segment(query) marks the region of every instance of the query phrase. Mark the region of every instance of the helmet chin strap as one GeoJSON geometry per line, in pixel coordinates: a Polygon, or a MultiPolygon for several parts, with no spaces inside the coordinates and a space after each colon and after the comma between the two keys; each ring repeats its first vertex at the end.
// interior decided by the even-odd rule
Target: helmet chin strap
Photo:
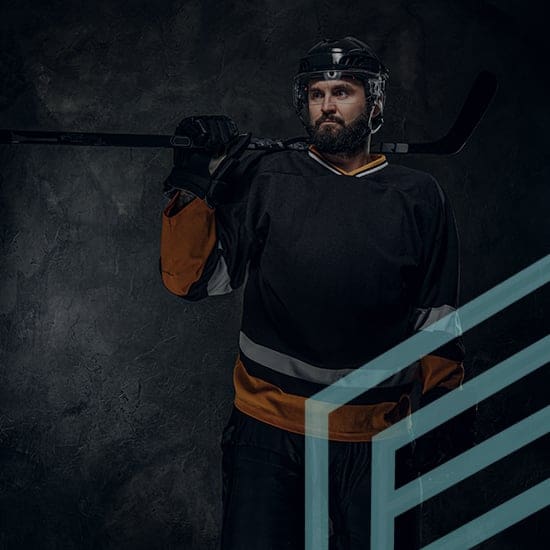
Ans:
{"type": "Polygon", "coordinates": [[[381,103],[382,102],[378,99],[373,102],[369,115],[368,124],[370,132],[369,136],[376,133],[381,127],[383,123],[382,117],[380,116],[380,121],[377,126],[373,128],[372,119],[376,106],[378,106],[380,110],[380,114],[382,116],[383,108],[381,103]]]}
{"type": "Polygon", "coordinates": [[[370,154],[370,150],[371,136],[381,127],[381,123],[375,128],[373,130],[373,117],[374,111],[376,107],[376,102],[373,102],[371,107],[369,111],[367,123],[368,125],[368,131],[365,137],[365,144],[364,149],[366,154],[370,154]]]}
{"type": "Polygon", "coordinates": [[[379,127],[374,130],[373,131],[372,122],[372,118],[376,107],[376,103],[374,101],[373,103],[368,116],[368,124],[369,132],[367,137],[366,138],[366,142],[365,149],[367,154],[371,153],[370,152],[370,143],[372,134],[379,129],[379,127]]]}
{"type": "Polygon", "coordinates": [[[369,134],[365,142],[364,150],[367,155],[370,155],[370,151],[371,135],[369,134]]]}

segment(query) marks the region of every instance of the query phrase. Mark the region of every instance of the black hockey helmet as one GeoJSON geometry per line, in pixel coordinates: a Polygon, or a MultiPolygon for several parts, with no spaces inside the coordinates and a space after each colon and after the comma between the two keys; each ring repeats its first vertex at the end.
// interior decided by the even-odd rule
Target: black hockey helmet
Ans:
{"type": "Polygon", "coordinates": [[[343,78],[353,78],[359,80],[363,83],[368,102],[372,109],[376,104],[379,108],[379,112],[371,121],[371,133],[375,133],[381,127],[385,95],[385,83],[389,76],[389,72],[372,49],[368,45],[354,37],[348,36],[340,39],[325,39],[313,46],[300,61],[298,73],[294,76],[293,87],[293,101],[295,109],[302,122],[307,125],[305,114],[305,110],[308,104],[308,86],[310,81],[318,79],[333,80],[339,80],[343,78]]]}

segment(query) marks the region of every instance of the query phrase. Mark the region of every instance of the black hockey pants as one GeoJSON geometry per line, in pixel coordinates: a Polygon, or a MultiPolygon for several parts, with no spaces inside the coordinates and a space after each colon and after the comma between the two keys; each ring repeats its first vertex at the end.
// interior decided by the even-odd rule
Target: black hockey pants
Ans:
{"type": "MultiPolygon", "coordinates": [[[[234,409],[222,437],[223,463],[223,517],[221,550],[304,550],[304,437],[270,426],[234,409]]],[[[370,535],[370,507],[371,443],[331,442],[329,448],[329,512],[331,523],[330,550],[368,550],[370,535]]],[[[406,513],[396,521],[395,549],[403,550],[418,549],[417,516],[413,513],[406,513]]]]}

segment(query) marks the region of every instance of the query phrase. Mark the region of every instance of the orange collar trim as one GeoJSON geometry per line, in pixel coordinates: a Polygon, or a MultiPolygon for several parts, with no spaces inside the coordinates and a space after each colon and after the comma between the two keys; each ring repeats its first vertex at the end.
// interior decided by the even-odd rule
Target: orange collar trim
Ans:
{"type": "Polygon", "coordinates": [[[322,155],[313,145],[310,144],[308,153],[310,157],[319,162],[332,171],[341,175],[351,176],[355,176],[359,177],[379,170],[383,168],[388,164],[385,155],[381,154],[374,154],[369,156],[374,159],[362,166],[354,170],[348,172],[348,171],[343,170],[326,159],[322,155]]]}

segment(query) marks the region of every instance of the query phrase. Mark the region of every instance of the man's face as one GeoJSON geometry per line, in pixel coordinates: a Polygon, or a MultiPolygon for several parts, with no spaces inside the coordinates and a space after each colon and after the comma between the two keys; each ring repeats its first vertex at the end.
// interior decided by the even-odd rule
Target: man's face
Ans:
{"type": "Polygon", "coordinates": [[[312,138],[312,142],[320,151],[330,153],[355,153],[363,147],[369,132],[367,106],[364,87],[361,82],[350,79],[343,80],[316,80],[310,82],[308,90],[308,103],[310,123],[308,130],[312,138]]]}

